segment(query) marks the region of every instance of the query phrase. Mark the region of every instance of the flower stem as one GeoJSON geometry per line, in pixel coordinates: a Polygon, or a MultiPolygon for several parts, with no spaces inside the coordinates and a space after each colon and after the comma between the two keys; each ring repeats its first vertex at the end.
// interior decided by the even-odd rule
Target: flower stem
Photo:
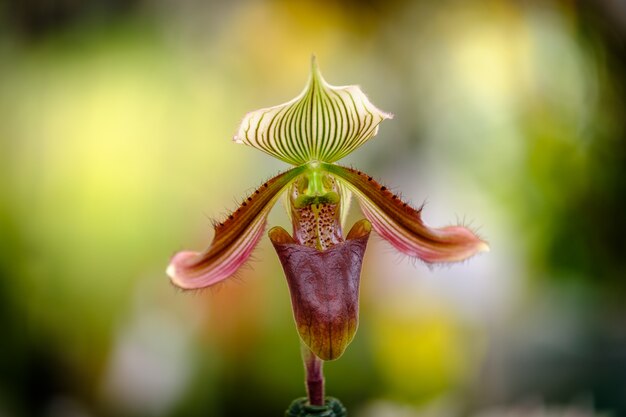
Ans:
{"type": "Polygon", "coordinates": [[[306,379],[306,384],[308,401],[310,405],[319,406],[324,406],[325,404],[324,382],[323,369],[323,361],[314,354],[305,344],[301,342],[301,353],[304,364],[306,379]]]}

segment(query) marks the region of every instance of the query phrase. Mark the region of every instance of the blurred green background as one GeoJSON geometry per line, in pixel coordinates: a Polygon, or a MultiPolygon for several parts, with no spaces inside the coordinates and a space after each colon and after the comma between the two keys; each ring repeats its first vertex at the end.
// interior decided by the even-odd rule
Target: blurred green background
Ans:
{"type": "MultiPolygon", "coordinates": [[[[310,54],[315,53],[330,84],[360,84],[377,106],[395,115],[372,141],[343,161],[387,182],[416,204],[427,201],[423,217],[430,225],[469,224],[490,242],[493,251],[455,266],[431,269],[398,256],[377,237],[368,246],[362,280],[360,330],[341,360],[326,364],[327,393],[341,398],[356,417],[626,416],[626,67],[626,3],[618,0],[488,1],[251,1],[11,0],[0,3],[0,416],[280,416],[290,400],[304,394],[303,375],[287,289],[276,256],[265,238],[255,253],[255,260],[236,278],[214,290],[184,294],[170,285],[163,271],[175,250],[204,248],[211,240],[210,220],[234,208],[237,200],[286,165],[260,152],[230,142],[244,112],[286,101],[300,92],[308,75],[310,54]]],[[[284,210],[276,207],[269,224],[288,226],[284,210]]],[[[361,216],[355,203],[351,223],[361,216]]]]}

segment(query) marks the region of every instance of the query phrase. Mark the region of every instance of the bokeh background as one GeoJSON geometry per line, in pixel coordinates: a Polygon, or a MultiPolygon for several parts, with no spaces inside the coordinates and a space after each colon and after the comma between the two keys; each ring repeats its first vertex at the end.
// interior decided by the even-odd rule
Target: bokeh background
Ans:
{"type": "MultiPolygon", "coordinates": [[[[308,75],[310,55],[315,52],[327,80],[334,85],[359,84],[378,107],[396,115],[382,124],[379,135],[344,161],[380,179],[417,204],[427,201],[423,216],[430,225],[469,224],[490,242],[492,251],[455,266],[431,269],[396,254],[386,242],[373,238],[368,248],[362,280],[360,330],[341,360],[326,364],[327,392],[342,399],[356,417],[626,416],[626,3],[620,0],[470,1],[251,1],[11,0],[0,3],[0,416],[90,417],[95,416],[279,416],[292,399],[304,394],[303,375],[287,287],[275,255],[265,238],[248,267],[226,285],[200,293],[182,293],[170,285],[163,271],[175,250],[204,248],[211,240],[210,218],[221,218],[241,197],[286,165],[252,149],[230,141],[244,112],[286,101],[300,92],[308,75]]],[[[270,224],[289,226],[280,205],[270,215],[270,224]]],[[[361,216],[355,203],[351,223],[361,216]]]]}

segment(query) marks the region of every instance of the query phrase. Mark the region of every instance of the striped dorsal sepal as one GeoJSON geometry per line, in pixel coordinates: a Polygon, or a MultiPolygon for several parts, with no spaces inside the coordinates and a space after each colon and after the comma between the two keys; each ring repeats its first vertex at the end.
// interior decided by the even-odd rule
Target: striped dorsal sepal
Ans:
{"type": "Polygon", "coordinates": [[[379,125],[383,120],[392,118],[392,115],[381,111],[372,104],[358,86],[332,86],[324,80],[313,56],[311,72],[308,82],[301,94],[289,102],[276,106],[253,111],[246,114],[234,138],[235,142],[252,146],[293,165],[299,165],[316,160],[330,163],[343,158],[377,134],[379,125]]]}

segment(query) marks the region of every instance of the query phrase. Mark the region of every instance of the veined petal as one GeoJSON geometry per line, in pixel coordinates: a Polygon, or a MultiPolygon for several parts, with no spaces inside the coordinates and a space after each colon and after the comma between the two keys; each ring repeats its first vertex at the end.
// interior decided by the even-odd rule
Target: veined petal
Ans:
{"type": "Polygon", "coordinates": [[[383,120],[391,118],[390,114],[381,111],[372,104],[358,86],[332,86],[324,80],[313,56],[311,73],[307,84],[301,94],[289,102],[276,106],[257,110],[246,114],[234,138],[235,142],[252,146],[293,165],[300,165],[313,160],[333,162],[342,158],[377,134],[378,126],[383,120]]]}
{"type": "Polygon", "coordinates": [[[428,263],[437,263],[463,261],[479,252],[490,250],[487,243],[483,241],[470,230],[462,226],[451,226],[440,228],[429,228],[421,221],[421,209],[415,209],[403,201],[397,196],[375,181],[372,177],[353,169],[330,164],[322,164],[322,168],[334,175],[353,191],[358,198],[364,215],[372,224],[374,230],[393,245],[399,251],[410,256],[418,258],[428,263]]]}
{"type": "Polygon", "coordinates": [[[298,244],[282,227],[274,227],[268,233],[283,267],[290,291],[294,316],[299,334],[302,340],[316,356],[324,360],[331,360],[339,358],[353,338],[358,327],[358,305],[360,276],[363,256],[372,225],[364,218],[353,226],[345,241],[322,251],[315,248],[298,244]]]}
{"type": "Polygon", "coordinates": [[[348,215],[351,206],[352,200],[352,193],[349,188],[345,186],[342,182],[337,181],[337,186],[338,186],[341,204],[340,215],[340,219],[342,227],[345,228],[348,215]]]}
{"type": "Polygon", "coordinates": [[[195,289],[207,287],[225,279],[232,275],[247,260],[263,233],[269,211],[283,190],[307,168],[297,167],[276,176],[265,183],[246,199],[236,211],[229,215],[225,222],[214,224],[215,236],[210,246],[204,252],[183,251],[174,255],[167,269],[167,273],[173,284],[183,289],[195,289]]]}

